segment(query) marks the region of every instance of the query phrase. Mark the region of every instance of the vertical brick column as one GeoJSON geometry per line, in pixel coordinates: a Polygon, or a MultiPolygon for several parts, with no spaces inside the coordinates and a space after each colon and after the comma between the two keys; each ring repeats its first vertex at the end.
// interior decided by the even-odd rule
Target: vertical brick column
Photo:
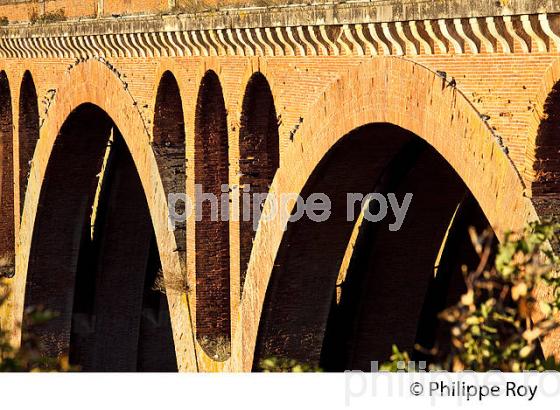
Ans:
{"type": "MultiPolygon", "coordinates": [[[[153,147],[162,181],[166,194],[185,194],[185,168],[186,162],[185,149],[186,145],[185,136],[185,122],[180,91],[176,79],[170,71],[166,71],[163,75],[158,86],[154,111],[153,147]]],[[[186,248],[186,223],[176,223],[174,232],[177,244],[177,250],[181,259],[183,269],[185,268],[186,248]]],[[[182,283],[186,282],[184,271],[176,272],[172,275],[176,281],[182,283]]],[[[180,216],[185,210],[183,201],[178,201],[175,211],[180,216]]]]}
{"type": "Polygon", "coordinates": [[[199,184],[202,194],[212,194],[218,199],[217,203],[218,213],[213,215],[210,201],[203,201],[201,209],[201,220],[196,222],[195,242],[196,250],[196,318],[197,340],[210,356],[218,360],[223,360],[229,356],[230,326],[229,218],[229,211],[221,213],[221,186],[228,183],[228,142],[226,113],[221,85],[217,76],[213,71],[209,71],[202,79],[197,101],[195,124],[195,183],[199,184]]]}
{"type": "Polygon", "coordinates": [[[19,194],[20,212],[23,212],[26,189],[33,156],[36,144],[39,137],[39,123],[38,100],[37,94],[34,82],[30,72],[26,70],[21,84],[20,93],[18,137],[19,159],[19,184],[20,190],[19,194]]]}
{"type": "Polygon", "coordinates": [[[10,277],[15,273],[14,258],[14,197],[13,174],[13,128],[12,105],[10,89],[7,77],[5,72],[0,72],[0,162],[0,201],[0,276],[10,277]]]}
{"type": "MultiPolygon", "coordinates": [[[[261,73],[255,73],[249,80],[243,101],[241,117],[241,126],[239,136],[239,144],[240,156],[239,160],[240,180],[240,215],[239,219],[240,239],[240,289],[242,294],[244,281],[258,222],[253,217],[253,200],[247,205],[243,199],[244,187],[250,187],[250,199],[256,194],[267,193],[279,164],[279,146],[278,123],[273,97],[266,78],[261,73]]],[[[255,204],[258,208],[261,204],[255,204]]]]}

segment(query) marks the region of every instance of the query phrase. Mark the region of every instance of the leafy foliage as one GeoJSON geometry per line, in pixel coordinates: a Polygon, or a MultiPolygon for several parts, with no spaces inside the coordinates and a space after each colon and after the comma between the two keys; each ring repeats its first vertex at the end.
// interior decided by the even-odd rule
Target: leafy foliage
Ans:
{"type": "MultiPolygon", "coordinates": [[[[560,326],[560,278],[558,274],[558,259],[552,251],[550,244],[555,238],[556,226],[531,223],[520,236],[509,232],[499,247],[494,263],[490,263],[492,234],[486,232],[473,241],[480,260],[478,268],[466,275],[467,290],[458,303],[440,313],[440,319],[449,324],[451,329],[451,351],[444,357],[435,357],[435,363],[430,368],[452,371],[472,370],[479,371],[497,370],[515,372],[530,370],[560,370],[560,364],[552,357],[545,359],[541,356],[539,341],[560,326]]],[[[410,362],[410,356],[394,346],[390,361],[381,366],[381,370],[395,371],[404,368],[401,362],[410,362]]]]}
{"type": "Polygon", "coordinates": [[[291,373],[314,372],[318,372],[322,370],[311,366],[307,364],[301,363],[293,359],[290,359],[275,357],[264,359],[260,361],[260,367],[263,372],[287,372],[291,373]]]}

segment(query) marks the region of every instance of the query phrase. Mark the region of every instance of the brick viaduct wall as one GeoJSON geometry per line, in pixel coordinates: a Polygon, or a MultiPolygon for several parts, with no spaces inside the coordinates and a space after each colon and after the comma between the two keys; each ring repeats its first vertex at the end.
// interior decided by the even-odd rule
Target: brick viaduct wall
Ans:
{"type": "Polygon", "coordinates": [[[101,18],[109,16],[154,15],[172,15],[210,12],[218,22],[230,16],[247,24],[254,17],[262,23],[266,22],[281,21],[285,24],[290,21],[312,18],[316,20],[324,14],[327,20],[332,19],[342,22],[348,18],[377,21],[406,21],[418,19],[450,17],[448,16],[472,17],[502,15],[517,15],[548,11],[555,11],[558,7],[554,0],[505,0],[496,2],[487,0],[471,0],[467,2],[458,0],[378,0],[347,3],[342,1],[316,1],[313,6],[313,11],[309,14],[309,8],[303,1],[283,0],[269,0],[264,2],[257,0],[88,0],[81,1],[70,0],[1,0],[0,5],[0,17],[5,16],[10,23],[27,23],[34,11],[39,16],[62,9],[67,19],[82,19],[101,18]],[[243,9],[240,13],[236,9],[243,9]]]}
{"type": "MultiPolygon", "coordinates": [[[[73,0],[2,0],[0,4],[0,17],[5,16],[13,23],[30,21],[33,14],[39,16],[63,10],[65,17],[69,19],[92,18],[116,15],[122,16],[126,15],[171,13],[175,12],[192,13],[223,8],[260,6],[261,2],[250,0],[146,0],[139,1],[133,0],[85,0],[81,1],[73,0]]],[[[279,0],[270,1],[268,6],[289,4],[290,2],[279,0]]]]}
{"type": "Polygon", "coordinates": [[[65,15],[69,18],[75,18],[85,16],[95,16],[97,13],[97,1],[78,1],[56,0],[42,2],[34,1],[5,1],[0,3],[0,16],[5,16],[11,22],[27,22],[34,13],[38,15],[52,12],[60,9],[64,9],[65,15]]]}
{"type": "MultiPolygon", "coordinates": [[[[190,290],[174,287],[167,290],[178,368],[191,371],[251,370],[266,293],[285,230],[278,220],[260,226],[256,233],[248,232],[241,223],[198,224],[189,219],[183,235],[167,231],[167,194],[184,186],[192,198],[198,181],[217,191],[221,183],[271,185],[269,192],[301,192],[318,164],[342,138],[361,126],[373,123],[391,123],[420,137],[437,151],[464,182],[498,233],[541,216],[541,208],[555,209],[555,186],[549,181],[547,190],[533,190],[541,181],[540,169],[555,172],[550,126],[542,133],[543,118],[555,118],[554,90],[560,75],[558,16],[533,14],[522,16],[469,19],[379,23],[283,27],[269,31],[254,28],[230,31],[218,29],[143,32],[146,23],[131,26],[122,35],[101,33],[88,36],[77,28],[73,36],[66,35],[69,25],[48,28],[44,37],[33,40],[21,36],[21,28],[6,31],[0,39],[0,80],[2,148],[2,203],[2,238],[10,238],[13,224],[15,246],[3,240],[2,251],[17,254],[13,297],[0,318],[6,327],[20,319],[25,303],[26,276],[33,252],[32,240],[42,188],[48,176],[48,163],[60,129],[73,110],[84,103],[92,103],[107,113],[121,132],[136,167],[146,199],[156,237],[164,276],[171,282],[184,273],[190,290]],[[218,360],[197,336],[223,334],[230,343],[229,352],[218,360]],[[34,131],[29,118],[38,109],[38,138],[34,149],[27,148],[34,131]],[[444,71],[458,83],[454,88],[435,71],[444,71]],[[252,153],[255,141],[263,141],[266,148],[252,153]],[[14,178],[13,194],[5,179],[14,178]],[[209,278],[201,277],[201,270],[213,273],[209,278]]],[[[544,345],[546,353],[558,353],[558,343],[554,339],[544,345]]]]}
{"type": "Polygon", "coordinates": [[[0,16],[7,16],[10,22],[22,22],[29,21],[31,16],[36,13],[39,16],[55,12],[62,9],[66,18],[72,19],[79,18],[89,18],[101,16],[110,16],[113,14],[155,14],[162,11],[169,10],[169,6],[167,0],[145,0],[141,1],[121,0],[85,0],[81,1],[73,0],[46,0],[42,1],[36,0],[12,1],[8,0],[0,2],[0,16]]]}

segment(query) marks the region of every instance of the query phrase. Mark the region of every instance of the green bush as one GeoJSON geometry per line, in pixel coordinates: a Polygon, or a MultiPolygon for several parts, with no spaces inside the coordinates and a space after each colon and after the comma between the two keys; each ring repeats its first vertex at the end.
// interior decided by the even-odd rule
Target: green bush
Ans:
{"type": "MultiPolygon", "coordinates": [[[[560,366],[553,357],[544,360],[539,342],[560,326],[559,312],[560,302],[558,267],[558,259],[551,250],[550,243],[554,240],[557,227],[533,223],[521,235],[507,234],[503,243],[499,246],[495,261],[491,262],[491,235],[487,233],[475,240],[475,247],[480,259],[479,267],[466,275],[467,290],[458,303],[440,313],[440,319],[450,325],[451,349],[444,357],[434,352],[434,360],[430,368],[436,370],[459,371],[468,370],[481,371],[498,370],[512,372],[531,370],[560,370],[560,366]],[[546,300],[535,298],[536,293],[547,296],[546,300]]],[[[390,361],[381,366],[381,370],[391,371],[406,368],[411,356],[394,346],[390,361]]]]}
{"type": "Polygon", "coordinates": [[[313,372],[317,372],[322,371],[318,368],[315,368],[307,364],[301,363],[295,360],[291,359],[282,358],[274,357],[261,360],[259,364],[260,369],[264,372],[287,372],[292,373],[313,372]]]}

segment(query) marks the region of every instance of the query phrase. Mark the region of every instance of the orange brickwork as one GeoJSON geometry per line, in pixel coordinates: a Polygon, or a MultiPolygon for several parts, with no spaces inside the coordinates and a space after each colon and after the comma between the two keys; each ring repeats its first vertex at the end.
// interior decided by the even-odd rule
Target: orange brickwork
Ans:
{"type": "MultiPolygon", "coordinates": [[[[398,22],[266,26],[193,28],[198,21],[138,19],[120,31],[119,19],[4,30],[0,43],[0,150],[2,154],[0,251],[16,262],[12,296],[0,319],[18,341],[17,324],[29,303],[50,303],[62,313],[47,334],[52,351],[62,353],[78,348],[78,357],[92,357],[91,369],[104,369],[123,356],[119,369],[151,368],[149,342],[171,342],[157,326],[169,322],[177,368],[182,371],[251,371],[266,354],[288,354],[319,362],[333,323],[330,315],[348,251],[354,250],[353,227],[340,213],[346,192],[370,192],[376,189],[418,192],[414,221],[394,235],[383,227],[363,262],[376,279],[367,286],[378,298],[357,303],[369,320],[360,330],[364,340],[386,348],[389,338],[377,338],[376,328],[388,335],[391,325],[420,313],[439,248],[463,198],[471,198],[479,221],[488,222],[498,235],[558,211],[560,164],[557,157],[558,82],[560,78],[558,15],[523,16],[398,22]],[[239,210],[226,206],[229,220],[211,221],[208,208],[203,208],[202,220],[188,219],[180,231],[170,232],[168,194],[184,191],[194,199],[197,184],[209,193],[223,194],[222,185],[255,185],[258,192],[281,193],[329,192],[336,200],[332,220],[319,226],[304,222],[285,225],[279,218],[260,224],[257,231],[232,216],[239,210]],[[97,320],[115,332],[115,341],[105,335],[91,346],[92,307],[85,302],[78,313],[68,302],[88,286],[73,282],[91,259],[99,262],[95,291],[110,303],[97,308],[97,320]],[[117,141],[122,165],[113,176],[113,191],[97,194],[99,171],[110,141],[117,141]],[[114,247],[91,239],[92,200],[96,196],[109,198],[101,235],[114,247]],[[143,283],[159,275],[164,279],[164,304],[143,283]],[[125,322],[111,323],[111,305],[131,310],[125,322]],[[412,275],[407,262],[423,267],[420,276],[412,275]],[[133,328],[142,342],[122,336],[133,328]],[[400,310],[397,305],[402,299],[411,302],[400,310]],[[146,277],[136,274],[143,269],[152,272],[146,277]],[[128,283],[117,272],[127,272],[128,283]]],[[[104,13],[119,14],[161,10],[168,6],[159,2],[104,2],[104,13]]],[[[0,4],[0,12],[25,20],[27,3],[0,4]]],[[[98,2],[81,2],[74,15],[97,14],[98,2]]],[[[559,355],[560,345],[556,336],[542,343],[545,353],[559,355]]],[[[414,320],[394,336],[409,342],[416,329],[414,320]]],[[[363,360],[370,352],[355,338],[351,353],[363,360]]],[[[265,213],[273,206],[268,199],[263,206],[265,213]]],[[[43,3],[55,10],[57,1],[43,3]]]]}

